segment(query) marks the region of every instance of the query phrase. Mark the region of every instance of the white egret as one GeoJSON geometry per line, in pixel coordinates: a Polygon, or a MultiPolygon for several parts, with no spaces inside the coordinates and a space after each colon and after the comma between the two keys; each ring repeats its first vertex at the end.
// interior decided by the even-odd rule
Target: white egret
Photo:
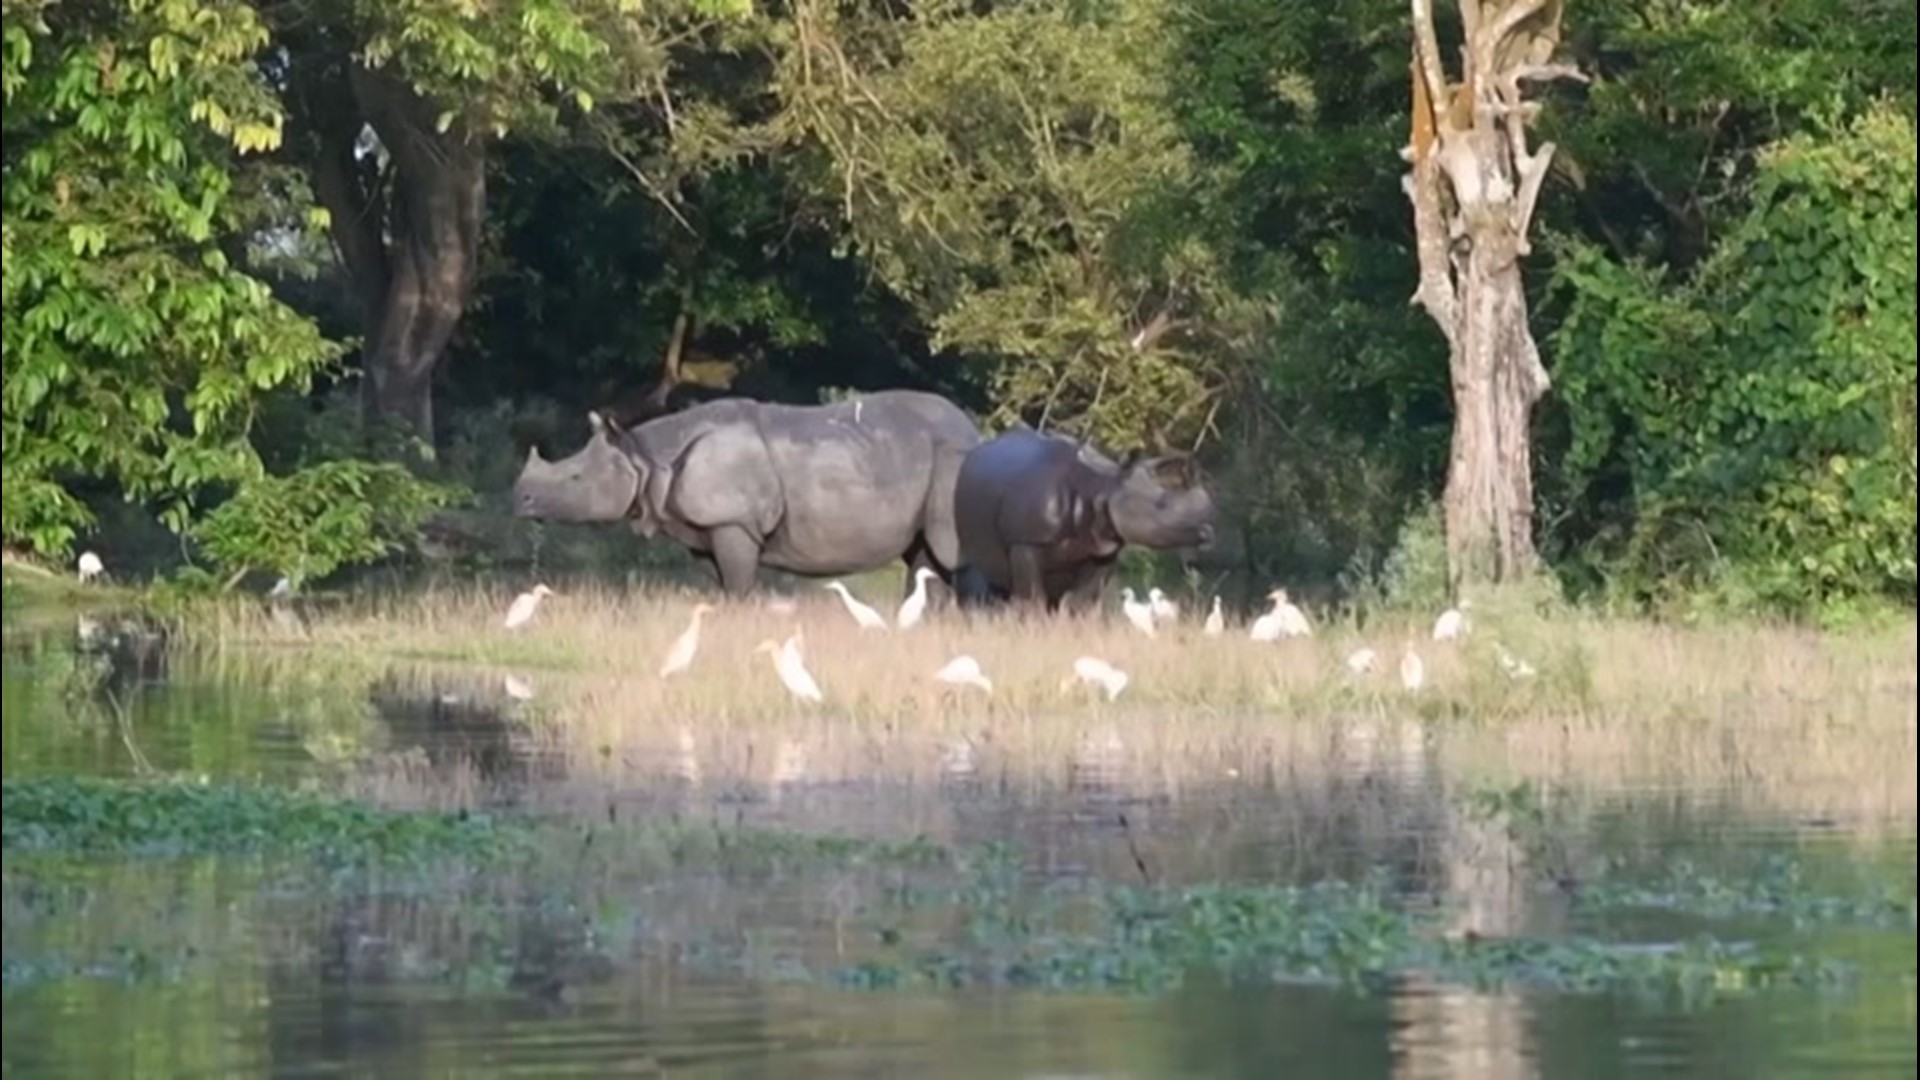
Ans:
{"type": "Polygon", "coordinates": [[[1204,633],[1208,636],[1219,636],[1224,632],[1225,622],[1221,599],[1218,595],[1214,595],[1212,606],[1204,626],[1204,633]]]}
{"type": "Polygon", "coordinates": [[[689,623],[669,647],[659,670],[659,677],[665,679],[683,672],[689,668],[697,653],[699,645],[703,617],[715,611],[712,605],[700,602],[692,609],[689,623]]]}
{"type": "Polygon", "coordinates": [[[1496,642],[1495,647],[1499,664],[1509,677],[1517,680],[1531,678],[1537,674],[1536,669],[1528,662],[1515,656],[1500,644],[1496,642]]]}
{"type": "Polygon", "coordinates": [[[1129,587],[1122,590],[1122,609],[1129,622],[1149,637],[1155,637],[1156,633],[1151,603],[1136,600],[1133,590],[1129,587]]]}
{"type": "Polygon", "coordinates": [[[516,700],[523,701],[531,700],[535,696],[535,692],[531,684],[511,674],[505,674],[503,678],[503,687],[508,696],[516,700]]]}
{"type": "Polygon", "coordinates": [[[898,609],[896,620],[897,628],[907,629],[915,626],[921,622],[925,614],[929,599],[927,588],[928,581],[937,579],[939,574],[927,567],[920,567],[914,573],[914,589],[898,609]]]}
{"type": "Polygon", "coordinates": [[[1149,590],[1148,601],[1155,621],[1176,622],[1179,615],[1179,605],[1167,597],[1160,588],[1156,587],[1149,590]]]}
{"type": "Polygon", "coordinates": [[[1374,649],[1363,646],[1350,654],[1345,661],[1348,670],[1356,676],[1370,672],[1376,667],[1377,655],[1374,649]]]}
{"type": "Polygon", "coordinates": [[[78,579],[83,582],[90,581],[104,573],[105,569],[103,561],[97,554],[91,551],[85,551],[80,554],[77,560],[78,579]]]}
{"type": "Polygon", "coordinates": [[[988,694],[992,694],[992,682],[984,674],[977,660],[969,655],[961,655],[954,658],[935,673],[933,677],[936,681],[958,685],[969,685],[977,687],[988,694]]]}
{"type": "Polygon", "coordinates": [[[755,652],[768,652],[772,654],[776,673],[790,693],[804,701],[823,702],[823,695],[817,683],[805,665],[799,648],[801,636],[797,631],[781,644],[767,639],[756,646],[755,652]]]}
{"type": "Polygon", "coordinates": [[[281,600],[291,598],[294,592],[294,587],[289,577],[281,576],[267,594],[270,599],[281,600]]]}
{"type": "Polygon", "coordinates": [[[1290,602],[1287,590],[1277,589],[1267,595],[1272,605],[1269,611],[1256,620],[1250,629],[1249,635],[1252,640],[1260,642],[1269,642],[1285,637],[1312,636],[1311,626],[1303,612],[1290,602]]]}
{"type": "Polygon", "coordinates": [[[887,623],[885,619],[878,611],[854,597],[841,581],[834,581],[826,584],[824,588],[837,593],[846,609],[861,629],[887,629],[887,623]]]}
{"type": "Polygon", "coordinates": [[[1455,607],[1450,608],[1437,617],[1432,630],[1432,640],[1437,641],[1449,641],[1457,638],[1467,630],[1465,611],[1471,607],[1470,601],[1463,600],[1455,607]]]}
{"type": "Polygon", "coordinates": [[[511,604],[503,622],[504,627],[509,630],[514,630],[528,622],[533,616],[541,600],[545,597],[554,595],[551,589],[543,583],[537,585],[532,589],[517,596],[511,604]]]}
{"type": "Polygon", "coordinates": [[[1425,680],[1425,664],[1414,649],[1412,643],[1408,642],[1405,646],[1400,665],[1400,676],[1403,687],[1410,692],[1417,692],[1423,687],[1425,680]]]}
{"type": "Polygon", "coordinates": [[[1062,689],[1068,688],[1076,681],[1104,690],[1109,701],[1116,699],[1129,683],[1131,677],[1100,658],[1084,656],[1074,660],[1072,667],[1073,674],[1062,682],[1062,689]]]}

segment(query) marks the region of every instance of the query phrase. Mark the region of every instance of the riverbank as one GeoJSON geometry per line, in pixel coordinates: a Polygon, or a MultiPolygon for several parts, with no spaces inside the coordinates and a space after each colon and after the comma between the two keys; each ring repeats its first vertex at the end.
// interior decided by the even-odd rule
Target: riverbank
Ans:
{"type": "MultiPolygon", "coordinates": [[[[1433,643],[1427,621],[1407,617],[1319,627],[1312,638],[1255,644],[1242,624],[1206,638],[1190,615],[1150,640],[1118,618],[1052,621],[942,612],[913,630],[861,631],[829,592],[799,593],[791,613],[691,592],[564,585],[521,630],[499,625],[511,597],[501,589],[457,588],[357,597],[291,610],[248,599],[194,608],[172,624],[171,648],[210,669],[231,669],[295,696],[349,702],[346,716],[305,737],[347,763],[350,790],[380,802],[411,807],[476,808],[487,798],[485,778],[400,757],[360,755],[371,736],[355,701],[410,713],[409,730],[455,729],[552,774],[519,796],[550,807],[590,807],[658,781],[772,791],[821,785],[934,784],[970,777],[1031,789],[1090,777],[1161,797],[1220,782],[1261,782],[1349,802],[1365,793],[1300,782],[1355,770],[1456,770],[1547,790],[1564,784],[1728,786],[1750,811],[1777,818],[1845,823],[1848,835],[1874,837],[1915,817],[1915,626],[1843,635],[1785,626],[1670,627],[1490,601],[1475,605],[1464,641],[1433,643]],[[756,643],[797,633],[826,700],[816,705],[791,698],[756,643]],[[661,659],[699,602],[715,603],[692,667],[670,680],[656,675],[661,659]],[[1101,656],[1130,676],[1118,699],[1065,681],[1079,655],[1101,656]],[[977,658],[993,691],[937,684],[931,674],[961,653],[977,658]],[[1425,686],[1406,691],[1396,668],[1409,641],[1423,659],[1425,686]],[[1356,676],[1345,662],[1361,646],[1377,650],[1377,668],[1356,676]],[[1520,678],[1500,664],[1501,647],[1534,669],[1520,678]]],[[[891,593],[866,589],[876,606],[891,593]]]]}

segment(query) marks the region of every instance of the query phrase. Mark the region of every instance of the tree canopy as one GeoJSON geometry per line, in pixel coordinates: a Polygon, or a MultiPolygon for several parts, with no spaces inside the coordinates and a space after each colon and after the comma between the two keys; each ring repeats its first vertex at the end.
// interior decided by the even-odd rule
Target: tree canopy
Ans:
{"type": "MultiPolygon", "coordinates": [[[[1021,419],[1093,438],[1116,452],[1160,442],[1201,448],[1233,535],[1215,569],[1349,593],[1401,549],[1446,478],[1461,374],[1415,297],[1424,264],[1399,152],[1416,126],[1415,26],[1400,0],[1044,0],[749,3],[745,0],[352,0],[0,0],[4,423],[0,519],[7,544],[63,554],[119,502],[155,516],[226,577],[250,568],[314,577],[410,547],[419,521],[459,497],[488,508],[529,441],[564,449],[590,406],[634,418],[726,392],[808,402],[846,390],[916,385],[953,395],[992,429],[1021,419]]],[[[1484,110],[1526,110],[1529,149],[1550,140],[1514,277],[1546,379],[1525,443],[1529,544],[1566,585],[1625,602],[1817,612],[1914,601],[1916,39],[1911,7],[1882,0],[1476,2],[1430,4],[1451,95],[1461,43],[1501,18],[1558,18],[1553,58],[1582,81],[1531,82],[1526,103],[1488,96],[1484,110]]],[[[1453,191],[1436,188],[1454,246],[1481,225],[1453,191]]]]}

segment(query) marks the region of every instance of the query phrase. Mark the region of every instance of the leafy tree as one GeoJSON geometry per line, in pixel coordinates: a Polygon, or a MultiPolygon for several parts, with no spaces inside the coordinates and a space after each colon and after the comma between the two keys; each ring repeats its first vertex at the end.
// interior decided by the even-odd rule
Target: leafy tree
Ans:
{"type": "Polygon", "coordinates": [[[1165,100],[1172,74],[1164,41],[1164,5],[1154,0],[1088,5],[1009,3],[982,10],[944,0],[919,0],[898,18],[842,10],[804,0],[794,7],[791,48],[783,55],[779,83],[795,133],[821,149],[817,187],[840,206],[859,251],[883,281],[912,302],[933,329],[934,347],[987,362],[999,423],[1020,417],[1093,435],[1118,448],[1137,447],[1149,433],[1189,437],[1199,431],[1224,380],[1219,359],[1259,313],[1233,307],[1225,293],[1217,251],[1204,241],[1203,181],[1165,100]]]}
{"type": "Polygon", "coordinates": [[[698,39],[715,19],[739,18],[748,8],[738,0],[704,0],[642,5],[626,0],[520,0],[481,8],[464,0],[361,0],[350,3],[287,0],[264,7],[286,61],[281,77],[295,119],[298,151],[329,218],[335,242],[359,301],[369,417],[428,457],[433,443],[432,381],[472,295],[480,268],[490,143],[514,129],[536,134],[557,132],[566,112],[589,113],[598,101],[653,102],[672,110],[673,39],[682,34],[698,39]]]}
{"type": "Polygon", "coordinates": [[[1916,588],[1914,555],[1916,339],[1916,142],[1912,113],[1889,102],[1846,123],[1785,138],[1761,154],[1746,214],[1685,274],[1641,262],[1618,263],[1596,244],[1568,242],[1557,276],[1571,306],[1555,338],[1574,439],[1565,464],[1577,498],[1613,475],[1622,475],[1630,517],[1608,545],[1630,581],[1664,590],[1706,586],[1735,591],[1764,606],[1808,611],[1853,597],[1879,596],[1911,602],[1916,588]]]}
{"type": "Polygon", "coordinates": [[[184,528],[201,492],[256,481],[262,470],[247,436],[260,395],[276,387],[303,388],[339,351],[240,266],[247,237],[264,224],[265,201],[247,196],[243,160],[276,147],[283,131],[279,108],[251,66],[268,33],[250,5],[222,0],[130,0],[107,4],[7,2],[0,12],[0,89],[4,90],[4,172],[0,179],[0,303],[5,375],[0,510],[6,540],[49,553],[63,550],[92,517],[76,493],[88,481],[102,482],[154,507],[172,528],[184,528]]]}

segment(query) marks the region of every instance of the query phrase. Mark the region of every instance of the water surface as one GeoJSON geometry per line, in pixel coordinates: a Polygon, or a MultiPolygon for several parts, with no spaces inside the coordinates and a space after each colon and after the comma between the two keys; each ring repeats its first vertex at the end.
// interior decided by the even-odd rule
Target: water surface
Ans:
{"type": "Polygon", "coordinates": [[[1203,732],[1169,752],[1145,733],[1190,719],[1114,714],[1062,723],[1058,737],[886,733],[853,738],[818,720],[719,733],[656,725],[612,746],[572,746],[485,669],[402,665],[352,677],[293,653],[192,655],[103,618],[72,632],[13,632],[6,638],[0,762],[7,779],[97,774],[300,786],[394,803],[549,816],[561,838],[521,880],[488,882],[437,869],[344,872],[323,892],[256,857],[31,858],[8,849],[3,1063],[19,1075],[663,1075],[713,1077],[1252,1077],[1913,1076],[1916,1068],[1912,702],[1886,698],[1884,724],[1808,732],[1757,710],[1658,734],[1566,731],[1561,723],[1442,724],[1374,715],[1237,718],[1215,746],[1203,732]],[[992,957],[1044,949],[1079,916],[985,942],[953,914],[956,895],[983,909],[1003,899],[1330,882],[1378,886],[1397,909],[1444,912],[1457,933],[1676,949],[1703,939],[1827,964],[1833,977],[1744,988],[1735,976],[1571,992],[1523,978],[1492,985],[1404,970],[1360,985],[1291,977],[1250,984],[1197,973],[1165,988],[1025,985],[992,957]],[[846,835],[1004,853],[1005,865],[943,877],[901,862],[830,859],[801,849],[727,862],[612,844],[610,830],[648,821],[733,836],[846,835]],[[885,969],[898,937],[947,943],[955,976],[947,985],[864,986],[849,973],[885,969]]]}

